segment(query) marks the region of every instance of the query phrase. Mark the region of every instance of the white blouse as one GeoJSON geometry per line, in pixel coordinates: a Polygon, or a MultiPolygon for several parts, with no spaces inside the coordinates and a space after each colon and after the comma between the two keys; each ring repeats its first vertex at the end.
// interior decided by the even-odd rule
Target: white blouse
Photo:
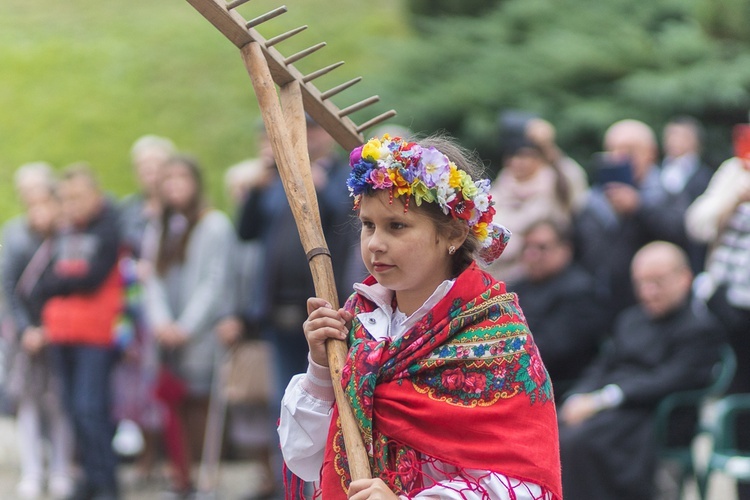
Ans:
{"type": "MultiPolygon", "coordinates": [[[[323,461],[334,401],[334,394],[328,369],[309,360],[308,372],[294,376],[286,389],[282,402],[280,420],[278,429],[283,457],[290,470],[303,480],[310,482],[318,482],[323,461]]],[[[357,316],[367,332],[376,340],[400,338],[407,331],[450,291],[454,280],[447,280],[440,284],[425,304],[408,317],[397,309],[392,311],[391,302],[394,293],[379,284],[370,285],[355,284],[355,290],[374,302],[379,307],[370,313],[362,313],[357,316]]],[[[540,499],[542,490],[539,485],[509,478],[501,474],[469,469],[463,473],[477,482],[493,499],[504,500],[511,498],[509,490],[513,491],[512,498],[520,500],[540,499]]],[[[441,462],[423,465],[425,477],[445,478],[412,498],[426,500],[447,500],[452,499],[481,500],[483,492],[466,491],[466,480],[451,480],[448,475],[457,469],[441,462]]],[[[552,500],[551,493],[541,498],[552,500]]],[[[402,495],[402,499],[410,498],[402,495]]]]}

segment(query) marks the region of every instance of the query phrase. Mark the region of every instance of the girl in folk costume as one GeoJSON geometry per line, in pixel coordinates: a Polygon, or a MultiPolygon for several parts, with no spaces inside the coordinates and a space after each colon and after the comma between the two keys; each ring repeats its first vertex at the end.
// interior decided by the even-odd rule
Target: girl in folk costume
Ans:
{"type": "Polygon", "coordinates": [[[308,372],[292,378],[284,396],[279,427],[283,455],[289,469],[304,480],[317,482],[317,498],[334,499],[562,499],[556,414],[550,382],[515,295],[478,267],[475,257],[485,264],[501,255],[510,233],[492,222],[494,212],[487,179],[474,181],[472,163],[461,149],[446,138],[428,138],[415,143],[383,135],[352,151],[350,158],[351,174],[347,182],[361,221],[361,254],[370,275],[359,284],[343,308],[335,310],[321,298],[308,299],[309,316],[303,327],[310,348],[308,372]],[[327,338],[347,339],[350,347],[342,380],[368,451],[373,478],[350,482],[342,434],[327,365],[324,343],[327,338]]]}

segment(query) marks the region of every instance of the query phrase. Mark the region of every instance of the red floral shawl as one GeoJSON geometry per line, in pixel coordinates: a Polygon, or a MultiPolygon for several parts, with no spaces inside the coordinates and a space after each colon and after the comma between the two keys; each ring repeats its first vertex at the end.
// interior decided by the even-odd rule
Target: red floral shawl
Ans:
{"type": "MultiPolygon", "coordinates": [[[[480,486],[460,473],[468,468],[501,473],[509,478],[536,483],[558,500],[562,498],[557,423],[550,381],[514,294],[506,293],[505,286],[473,264],[457,278],[450,292],[421,320],[401,338],[394,341],[374,341],[356,318],[357,313],[372,311],[376,306],[359,294],[352,295],[345,305],[355,316],[349,339],[351,346],[343,374],[344,390],[348,395],[368,450],[373,477],[380,477],[399,495],[412,495],[435,483],[421,471],[425,464],[441,461],[458,469],[452,476],[466,481],[465,491],[481,491],[480,486]]],[[[335,407],[322,471],[321,489],[324,500],[344,499],[350,481],[338,413],[335,407]]],[[[372,284],[376,281],[369,276],[364,284],[372,284]]]]}

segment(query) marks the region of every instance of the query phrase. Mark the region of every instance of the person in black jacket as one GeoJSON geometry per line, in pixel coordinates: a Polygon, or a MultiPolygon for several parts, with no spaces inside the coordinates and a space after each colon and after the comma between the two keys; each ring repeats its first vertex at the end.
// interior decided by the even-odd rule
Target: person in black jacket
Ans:
{"type": "Polygon", "coordinates": [[[518,294],[526,318],[553,384],[556,399],[577,379],[597,353],[602,340],[608,335],[610,327],[603,298],[598,296],[592,277],[578,265],[573,262],[572,236],[568,228],[552,220],[542,220],[530,226],[523,236],[521,260],[527,277],[518,282],[509,284],[509,289],[518,294]]]}
{"type": "Polygon", "coordinates": [[[566,499],[647,499],[653,497],[656,453],[653,441],[653,413],[660,400],[672,392],[704,387],[711,382],[711,368],[718,359],[720,346],[724,340],[714,319],[705,309],[698,309],[691,297],[692,275],[685,252],[674,244],[659,241],[650,243],[638,251],[633,260],[631,271],[639,303],[621,313],[616,320],[611,345],[599,355],[568,394],[559,412],[563,486],[566,499]]]}
{"type": "Polygon", "coordinates": [[[704,269],[707,250],[707,245],[688,236],[684,220],[688,207],[706,190],[714,171],[703,162],[701,157],[703,130],[701,123],[691,116],[679,116],[671,119],[663,129],[662,138],[663,159],[659,170],[662,196],[648,208],[648,216],[660,230],[659,239],[665,239],[674,243],[685,249],[688,254],[693,274],[701,273],[704,269]]]}
{"type": "MultiPolygon", "coordinates": [[[[238,234],[241,241],[259,242],[263,260],[253,293],[256,300],[244,305],[245,322],[259,326],[262,337],[270,342],[273,348],[274,392],[271,404],[276,412],[280,407],[283,390],[295,374],[305,371],[308,363],[308,346],[302,331],[302,324],[307,318],[307,298],[315,295],[313,278],[282,183],[267,147],[261,147],[261,159],[266,161],[269,173],[263,176],[263,182],[256,185],[250,190],[240,208],[238,219],[238,234]]],[[[352,275],[349,264],[353,248],[358,247],[359,237],[345,180],[350,170],[346,160],[337,150],[335,140],[319,125],[308,118],[307,138],[313,179],[318,199],[322,227],[331,256],[340,304],[344,304],[353,283],[347,281],[352,275]]]]}
{"type": "Polygon", "coordinates": [[[3,228],[3,238],[0,264],[3,298],[10,317],[14,336],[12,356],[7,359],[9,369],[4,389],[15,404],[20,464],[20,480],[15,491],[20,498],[36,498],[42,495],[46,482],[47,493],[54,498],[64,498],[73,491],[73,433],[68,416],[64,409],[58,385],[59,381],[53,372],[41,322],[43,301],[37,289],[40,276],[50,263],[52,242],[59,220],[60,204],[56,194],[56,180],[49,165],[42,163],[33,163],[20,166],[15,175],[16,190],[25,208],[25,213],[10,220],[3,228]],[[45,460],[49,465],[45,474],[45,460]],[[45,437],[49,443],[49,447],[45,446],[45,437]]]}
{"type": "Polygon", "coordinates": [[[117,461],[112,445],[115,427],[111,414],[110,376],[116,359],[114,344],[114,327],[121,309],[123,294],[117,265],[120,248],[119,218],[114,206],[103,194],[91,170],[82,164],[65,169],[59,184],[62,213],[67,225],[57,237],[51,265],[39,280],[39,293],[46,301],[42,315],[45,332],[49,340],[53,363],[62,383],[63,396],[73,423],[84,476],[70,499],[112,500],[119,497],[116,469],[117,461]]]}

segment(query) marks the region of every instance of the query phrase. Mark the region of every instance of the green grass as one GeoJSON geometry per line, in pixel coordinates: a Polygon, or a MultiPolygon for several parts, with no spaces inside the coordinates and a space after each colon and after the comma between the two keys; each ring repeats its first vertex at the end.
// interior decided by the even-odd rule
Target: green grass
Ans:
{"type": "MultiPolygon", "coordinates": [[[[254,128],[259,116],[255,97],[238,50],[184,0],[36,0],[3,0],[0,4],[0,198],[0,223],[20,210],[12,190],[13,169],[26,162],[46,159],[58,168],[76,161],[90,161],[106,189],[119,197],[135,189],[127,152],[136,138],[151,132],[172,138],[182,150],[196,155],[206,170],[211,199],[220,206],[225,206],[221,178],[226,167],[256,153],[254,128]]],[[[378,73],[385,68],[380,46],[409,35],[398,0],[381,0],[374,9],[371,3],[348,0],[305,1],[292,0],[286,4],[290,12],[258,28],[266,38],[305,23],[310,29],[276,47],[286,55],[324,40],[329,46],[297,64],[303,73],[345,59],[345,66],[315,83],[323,90],[361,74],[365,79],[365,88],[377,88],[378,73]]],[[[254,0],[238,10],[247,20],[281,4],[266,0],[254,0]]],[[[363,97],[356,87],[333,99],[341,108],[363,97]]]]}

